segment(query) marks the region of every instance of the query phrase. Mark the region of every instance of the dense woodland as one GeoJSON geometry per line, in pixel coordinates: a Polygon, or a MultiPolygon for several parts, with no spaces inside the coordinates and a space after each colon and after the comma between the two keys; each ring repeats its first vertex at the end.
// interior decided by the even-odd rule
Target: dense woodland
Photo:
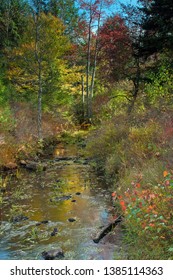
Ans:
{"type": "MultiPolygon", "coordinates": [[[[111,187],[112,197],[117,213],[121,213],[123,217],[124,242],[128,250],[128,257],[132,259],[173,259],[173,115],[173,2],[169,0],[139,0],[138,5],[124,4],[118,9],[115,0],[0,0],[0,160],[1,170],[7,170],[16,169],[20,160],[24,158],[33,158],[44,146],[60,137],[65,137],[67,141],[77,141],[82,138],[86,145],[84,153],[92,160],[92,164],[98,173],[104,174],[106,180],[111,187]]],[[[2,204],[4,197],[0,197],[2,204]]]]}

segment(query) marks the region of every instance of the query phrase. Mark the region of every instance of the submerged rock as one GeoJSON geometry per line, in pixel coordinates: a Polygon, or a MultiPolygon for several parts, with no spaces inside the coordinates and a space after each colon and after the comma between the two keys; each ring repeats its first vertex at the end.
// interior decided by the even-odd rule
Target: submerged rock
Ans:
{"type": "Polygon", "coordinates": [[[50,221],[46,220],[42,220],[44,221],[41,221],[37,223],[36,222],[36,226],[38,226],[42,224],[46,224],[50,221]]]}
{"type": "Polygon", "coordinates": [[[71,222],[75,222],[77,220],[74,218],[69,218],[68,221],[71,222]]]}
{"type": "Polygon", "coordinates": [[[42,224],[46,224],[50,221],[46,220],[42,220],[41,222],[42,224]]]}
{"type": "Polygon", "coordinates": [[[57,248],[59,249],[56,249],[48,251],[43,251],[42,253],[42,257],[46,260],[55,260],[53,259],[64,257],[64,253],[62,249],[61,248],[57,248]]]}
{"type": "Polygon", "coordinates": [[[58,232],[58,229],[56,228],[54,228],[53,233],[52,231],[51,236],[55,236],[58,232]]]}
{"type": "Polygon", "coordinates": [[[36,226],[38,226],[42,224],[46,224],[50,222],[47,220],[43,220],[41,221],[37,223],[36,222],[36,226]]]}
{"type": "Polygon", "coordinates": [[[81,195],[81,192],[76,192],[76,195],[81,195]]]}
{"type": "Polygon", "coordinates": [[[12,222],[21,222],[22,221],[30,219],[28,217],[21,214],[16,216],[15,215],[12,219],[12,222]]]}

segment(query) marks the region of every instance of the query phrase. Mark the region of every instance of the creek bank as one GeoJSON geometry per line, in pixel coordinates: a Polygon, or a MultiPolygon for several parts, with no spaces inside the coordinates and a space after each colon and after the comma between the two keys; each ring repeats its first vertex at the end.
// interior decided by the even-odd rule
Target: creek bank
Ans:
{"type": "Polygon", "coordinates": [[[13,159],[9,158],[6,163],[2,162],[0,165],[0,172],[7,172],[11,173],[15,172],[18,168],[22,167],[28,170],[33,171],[43,171],[48,167],[43,163],[44,159],[50,158],[53,156],[56,146],[61,146],[61,150],[59,155],[54,157],[54,160],[59,161],[73,161],[80,164],[82,160],[84,164],[88,164],[88,159],[82,158],[80,154],[80,156],[68,156],[64,155],[64,151],[65,151],[64,147],[72,144],[78,146],[78,152],[82,151],[85,146],[86,136],[86,132],[82,131],[75,131],[71,134],[66,132],[62,132],[61,135],[48,137],[39,142],[33,140],[31,143],[17,144],[13,152],[13,159]]]}
{"type": "Polygon", "coordinates": [[[47,167],[48,166],[44,163],[34,161],[26,160],[21,160],[20,162],[20,166],[28,170],[33,171],[45,171],[47,167]]]}
{"type": "MultiPolygon", "coordinates": [[[[10,147],[11,156],[7,156],[5,162],[4,161],[0,162],[0,172],[8,172],[12,173],[22,166],[29,170],[36,171],[38,167],[40,168],[38,161],[48,156],[48,155],[51,156],[55,147],[61,140],[58,138],[54,136],[43,139],[41,142],[33,141],[29,142],[31,143],[16,143],[16,144],[13,150],[12,149],[13,145],[12,147],[10,147]]],[[[4,143],[0,143],[1,146],[4,143]]],[[[7,149],[7,153],[8,155],[8,151],[7,149]]],[[[43,165],[43,169],[45,168],[43,165]]],[[[8,150],[8,145],[7,148],[8,150]]]]}

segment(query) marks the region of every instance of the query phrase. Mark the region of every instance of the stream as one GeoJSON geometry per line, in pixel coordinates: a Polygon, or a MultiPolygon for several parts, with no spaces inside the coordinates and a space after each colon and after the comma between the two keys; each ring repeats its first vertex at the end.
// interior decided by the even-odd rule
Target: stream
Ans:
{"type": "Polygon", "coordinates": [[[53,156],[48,159],[44,159],[46,166],[46,171],[34,172],[23,169],[21,169],[18,175],[19,179],[11,178],[7,184],[7,191],[3,194],[4,198],[3,206],[0,209],[0,259],[17,259],[42,259],[42,252],[58,248],[62,248],[65,260],[110,260],[117,257],[121,248],[121,230],[118,225],[114,231],[107,235],[97,244],[93,242],[94,236],[106,225],[113,220],[112,205],[110,191],[108,187],[101,178],[98,178],[87,161],[81,158],[72,159],[77,154],[77,150],[73,147],[66,148],[57,146],[53,156]],[[64,160],[58,160],[59,157],[69,156],[70,154],[71,158],[64,160]]]}

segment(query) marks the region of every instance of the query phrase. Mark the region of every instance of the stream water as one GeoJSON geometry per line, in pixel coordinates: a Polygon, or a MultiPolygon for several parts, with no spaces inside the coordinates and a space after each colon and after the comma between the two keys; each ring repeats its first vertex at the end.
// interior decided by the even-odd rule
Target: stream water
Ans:
{"type": "Polygon", "coordinates": [[[64,149],[58,147],[55,151],[54,157],[50,159],[44,160],[47,166],[46,170],[41,172],[30,172],[26,170],[21,170],[18,179],[12,178],[7,185],[9,190],[4,193],[4,202],[0,212],[0,259],[42,259],[42,252],[61,247],[64,252],[64,259],[76,259],[80,260],[85,259],[113,259],[120,248],[120,244],[121,234],[118,228],[112,233],[103,238],[98,244],[94,243],[93,239],[97,232],[101,231],[101,228],[106,225],[113,219],[113,215],[110,210],[112,205],[110,192],[107,187],[95,174],[87,162],[81,159],[75,160],[56,160],[57,156],[68,155],[73,156],[77,152],[72,150],[64,149]]]}

